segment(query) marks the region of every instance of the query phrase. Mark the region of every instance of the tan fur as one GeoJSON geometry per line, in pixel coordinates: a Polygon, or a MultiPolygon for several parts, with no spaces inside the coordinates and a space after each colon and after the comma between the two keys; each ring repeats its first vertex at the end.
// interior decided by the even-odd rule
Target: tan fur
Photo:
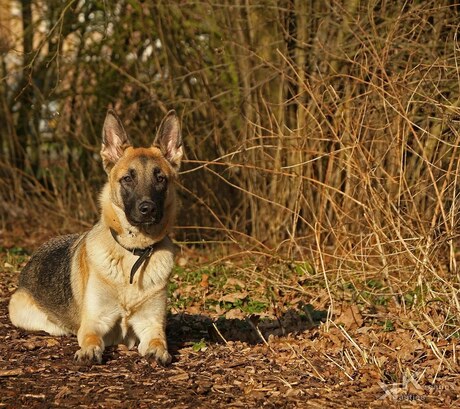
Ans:
{"type": "Polygon", "coordinates": [[[88,263],[86,247],[86,241],[83,241],[78,251],[78,257],[77,261],[78,265],[78,269],[80,270],[80,274],[78,276],[80,283],[79,287],[81,290],[81,292],[84,292],[86,288],[90,273],[88,263]]]}
{"type": "MultiPolygon", "coordinates": [[[[104,141],[102,155],[109,178],[100,195],[101,215],[99,222],[88,232],[78,237],[67,237],[44,246],[22,272],[24,285],[32,289],[19,288],[12,298],[9,305],[10,317],[13,324],[28,330],[44,330],[53,335],[76,334],[81,349],[75,354],[76,360],[101,362],[103,350],[106,346],[121,343],[131,346],[137,343],[140,354],[153,359],[162,364],[168,364],[171,360],[167,347],[165,332],[166,318],[167,285],[174,261],[175,246],[167,236],[171,229],[175,215],[175,182],[177,169],[182,151],[178,142],[173,167],[166,158],[166,154],[156,147],[144,148],[133,148],[129,146],[121,124],[114,114],[108,114],[106,122],[110,128],[104,141]],[[169,180],[163,208],[163,217],[157,224],[134,226],[128,221],[121,192],[120,179],[134,166],[140,178],[148,177],[151,173],[152,166],[159,167],[169,180]],[[47,292],[34,287],[34,277],[41,274],[42,263],[41,258],[46,259],[51,251],[57,251],[62,260],[56,260],[58,279],[65,281],[66,270],[58,266],[68,262],[70,270],[70,284],[72,298],[64,303],[50,299],[47,292]],[[133,285],[129,283],[131,269],[138,259],[129,249],[138,248],[143,249],[156,243],[155,251],[134,277],[133,285]],[[117,241],[112,237],[111,228],[117,235],[117,241]],[[71,258],[67,259],[66,250],[71,251],[71,258]],[[113,139],[118,145],[112,147],[113,139]]],[[[168,120],[176,125],[177,120],[170,115],[168,120]]]]}
{"type": "Polygon", "coordinates": [[[22,290],[18,290],[12,298],[9,306],[10,318],[13,324],[30,331],[38,331],[42,330],[47,332],[52,335],[59,336],[64,335],[68,335],[69,331],[50,321],[49,317],[40,309],[31,295],[26,291],[22,290]]]}

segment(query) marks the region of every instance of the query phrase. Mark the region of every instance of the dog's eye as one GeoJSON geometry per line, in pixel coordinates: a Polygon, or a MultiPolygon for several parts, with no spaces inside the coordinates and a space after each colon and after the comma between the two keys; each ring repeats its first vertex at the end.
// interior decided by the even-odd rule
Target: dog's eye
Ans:
{"type": "Polygon", "coordinates": [[[161,169],[158,167],[156,167],[153,172],[157,183],[161,184],[165,182],[166,181],[166,177],[165,175],[161,173],[161,169]]]}
{"type": "Polygon", "coordinates": [[[133,177],[130,175],[126,175],[122,177],[122,181],[125,183],[131,183],[133,181],[133,177]]]}

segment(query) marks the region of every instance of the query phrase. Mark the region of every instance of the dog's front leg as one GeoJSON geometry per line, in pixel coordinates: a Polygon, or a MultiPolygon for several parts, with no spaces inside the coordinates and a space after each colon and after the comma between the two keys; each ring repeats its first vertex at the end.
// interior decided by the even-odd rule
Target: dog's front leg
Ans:
{"type": "Polygon", "coordinates": [[[140,355],[153,360],[164,366],[171,364],[172,358],[168,351],[165,329],[166,323],[166,314],[167,296],[166,289],[163,289],[142,306],[132,317],[132,321],[133,328],[140,341],[138,348],[140,355]]]}
{"type": "Polygon", "coordinates": [[[76,360],[82,362],[93,362],[102,363],[102,355],[105,348],[104,337],[115,326],[119,313],[116,305],[112,305],[110,296],[106,298],[100,294],[95,298],[90,298],[92,301],[87,301],[84,310],[82,314],[80,327],[77,334],[78,341],[80,348],[75,355],[76,360]]]}
{"type": "Polygon", "coordinates": [[[105,347],[103,339],[99,330],[91,329],[92,325],[86,324],[81,326],[78,332],[78,341],[80,348],[75,354],[75,360],[82,362],[93,362],[102,363],[102,354],[105,347]]]}

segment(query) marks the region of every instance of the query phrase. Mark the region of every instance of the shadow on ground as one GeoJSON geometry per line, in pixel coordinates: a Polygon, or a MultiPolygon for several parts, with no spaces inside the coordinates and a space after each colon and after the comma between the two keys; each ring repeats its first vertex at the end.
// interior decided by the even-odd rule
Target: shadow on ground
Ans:
{"type": "Polygon", "coordinates": [[[290,309],[275,319],[261,318],[255,314],[250,315],[245,319],[228,319],[224,317],[213,319],[206,315],[182,313],[172,314],[168,317],[167,331],[168,341],[173,353],[188,345],[202,341],[214,343],[225,343],[231,341],[244,342],[251,345],[263,343],[273,336],[281,337],[290,334],[297,334],[317,326],[326,319],[327,311],[316,310],[309,304],[300,306],[299,310],[290,309]]]}

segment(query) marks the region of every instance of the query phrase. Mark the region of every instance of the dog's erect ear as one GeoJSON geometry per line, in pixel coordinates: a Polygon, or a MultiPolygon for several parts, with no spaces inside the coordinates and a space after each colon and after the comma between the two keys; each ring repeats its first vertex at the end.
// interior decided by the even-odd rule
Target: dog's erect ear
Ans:
{"type": "Polygon", "coordinates": [[[127,135],[120,120],[113,110],[108,110],[104,123],[101,154],[104,168],[108,173],[114,165],[120,158],[123,154],[124,150],[131,145],[127,135]]]}
{"type": "Polygon", "coordinates": [[[160,125],[155,139],[152,145],[159,148],[165,157],[176,171],[179,169],[183,153],[181,133],[179,120],[174,110],[171,110],[164,118],[160,125]]]}

